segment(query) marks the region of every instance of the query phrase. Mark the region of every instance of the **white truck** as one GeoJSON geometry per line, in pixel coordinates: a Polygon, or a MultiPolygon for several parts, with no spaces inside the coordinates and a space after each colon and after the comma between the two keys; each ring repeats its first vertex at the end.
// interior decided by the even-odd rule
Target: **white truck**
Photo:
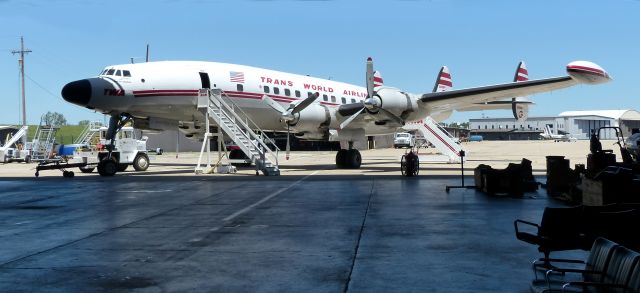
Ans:
{"type": "MultiPolygon", "coordinates": [[[[146,171],[149,166],[149,158],[146,143],[149,137],[143,136],[139,139],[136,138],[134,129],[131,127],[123,127],[118,133],[115,140],[115,148],[111,156],[117,161],[117,172],[124,172],[130,165],[137,171],[146,171]]],[[[98,142],[93,149],[91,146],[77,148],[71,161],[81,163],[87,163],[87,166],[78,168],[84,173],[90,173],[94,171],[99,161],[109,155],[104,147],[110,143],[104,138],[106,137],[107,127],[100,127],[98,142]]],[[[99,173],[105,173],[98,170],[99,173]]]]}
{"type": "Polygon", "coordinates": [[[413,135],[410,133],[405,132],[401,132],[399,133],[395,133],[394,138],[394,148],[401,148],[405,147],[410,148],[414,147],[415,143],[415,139],[413,135]]]}
{"type": "MultiPolygon", "coordinates": [[[[22,126],[17,132],[12,135],[9,135],[5,141],[4,145],[0,146],[0,159],[2,163],[8,163],[16,161],[21,161],[26,163],[30,163],[31,159],[31,153],[29,149],[18,143],[26,134],[27,136],[28,126],[22,126]]],[[[10,127],[6,127],[10,129],[14,129],[16,128],[10,127]]]]}
{"type": "MultiPolygon", "coordinates": [[[[111,157],[115,163],[112,170],[106,170],[98,168],[98,173],[103,176],[111,176],[118,172],[124,172],[130,165],[137,171],[146,171],[150,164],[146,143],[149,137],[143,136],[139,139],[136,138],[135,131],[132,127],[123,127],[118,133],[115,140],[115,147],[111,154],[111,157]]],[[[92,138],[90,138],[88,143],[81,145],[76,145],[71,157],[67,158],[67,163],[43,164],[37,166],[36,177],[39,177],[39,170],[47,170],[58,169],[63,170],[63,177],[74,177],[73,171],[64,170],[77,167],[84,173],[92,173],[98,166],[98,163],[109,155],[106,146],[110,143],[105,139],[107,130],[107,127],[100,127],[92,138]]]]}

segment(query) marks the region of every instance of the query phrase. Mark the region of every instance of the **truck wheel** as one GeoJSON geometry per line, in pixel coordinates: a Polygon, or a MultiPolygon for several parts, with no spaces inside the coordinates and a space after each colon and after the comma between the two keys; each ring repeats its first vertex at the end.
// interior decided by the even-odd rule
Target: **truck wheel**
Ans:
{"type": "Polygon", "coordinates": [[[29,155],[25,156],[24,161],[24,162],[28,164],[29,163],[31,162],[31,157],[32,156],[29,155]]]}
{"type": "Polygon", "coordinates": [[[92,173],[94,171],[95,167],[79,167],[79,170],[83,173],[92,173]]]}
{"type": "Polygon", "coordinates": [[[128,164],[118,164],[117,169],[118,172],[123,172],[128,168],[128,164]]]}
{"type": "Polygon", "coordinates": [[[136,171],[145,171],[148,169],[149,165],[149,159],[147,155],[143,153],[139,153],[135,158],[133,162],[133,166],[136,171]]]}
{"type": "Polygon", "coordinates": [[[117,170],[117,164],[114,160],[110,159],[104,159],[98,163],[98,173],[102,176],[112,176],[116,174],[117,170]]]}

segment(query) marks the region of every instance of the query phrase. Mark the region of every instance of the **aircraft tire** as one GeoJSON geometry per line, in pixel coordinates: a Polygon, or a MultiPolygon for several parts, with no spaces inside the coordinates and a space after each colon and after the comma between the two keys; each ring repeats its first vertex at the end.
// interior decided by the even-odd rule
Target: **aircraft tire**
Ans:
{"type": "Polygon", "coordinates": [[[110,159],[104,159],[98,163],[98,173],[102,176],[113,176],[116,174],[117,170],[117,164],[114,160],[110,159]]]}
{"type": "Polygon", "coordinates": [[[144,153],[139,153],[135,158],[133,162],[133,166],[136,171],[145,171],[148,169],[149,165],[149,160],[148,156],[144,153]]]}
{"type": "Polygon", "coordinates": [[[346,159],[348,150],[344,149],[341,149],[337,152],[336,157],[336,167],[339,169],[346,168],[346,159]]]}
{"type": "Polygon", "coordinates": [[[118,164],[117,169],[118,172],[123,172],[128,168],[128,164],[118,164]]]}
{"type": "Polygon", "coordinates": [[[362,161],[361,155],[359,151],[355,149],[351,149],[347,151],[345,158],[346,164],[346,168],[351,169],[359,169],[361,165],[361,159],[362,161]]]}
{"type": "Polygon", "coordinates": [[[30,163],[31,161],[31,157],[32,156],[29,155],[25,156],[24,161],[26,164],[30,163]]]}

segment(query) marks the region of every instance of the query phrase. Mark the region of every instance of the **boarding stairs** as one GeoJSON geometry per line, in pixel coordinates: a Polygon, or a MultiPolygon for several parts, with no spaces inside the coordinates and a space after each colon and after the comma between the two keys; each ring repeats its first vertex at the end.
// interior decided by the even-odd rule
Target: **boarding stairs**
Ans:
{"type": "MultiPolygon", "coordinates": [[[[197,104],[198,109],[204,113],[206,118],[206,131],[196,172],[197,173],[203,172],[201,165],[202,159],[204,152],[210,149],[209,144],[214,135],[210,131],[209,123],[213,122],[222,132],[236,144],[256,167],[256,172],[261,171],[264,175],[271,176],[280,174],[278,166],[278,154],[279,150],[272,139],[269,138],[250,118],[245,112],[222,91],[218,89],[200,89],[197,104]]],[[[218,142],[222,141],[221,133],[218,137],[218,142]]]]}
{"type": "Polygon", "coordinates": [[[0,150],[4,151],[5,150],[10,147],[21,139],[22,139],[23,136],[27,135],[28,127],[29,126],[22,126],[19,130],[8,139],[6,141],[4,145],[0,146],[0,150]]]}
{"type": "Polygon", "coordinates": [[[430,116],[422,120],[407,123],[403,128],[407,131],[419,131],[422,136],[433,145],[434,145],[437,150],[446,157],[446,163],[460,163],[461,161],[460,153],[463,149],[457,140],[435,121],[430,116]]]}
{"type": "Polygon", "coordinates": [[[88,123],[86,127],[83,131],[76,139],[74,142],[74,144],[90,145],[91,141],[91,140],[95,135],[97,133],[100,131],[100,127],[104,126],[101,122],[97,121],[93,121],[88,123]]]}
{"type": "Polygon", "coordinates": [[[30,144],[29,148],[31,152],[31,161],[47,161],[51,160],[54,146],[55,142],[55,136],[59,128],[60,127],[49,125],[43,125],[41,122],[36,131],[36,135],[30,144]]]}

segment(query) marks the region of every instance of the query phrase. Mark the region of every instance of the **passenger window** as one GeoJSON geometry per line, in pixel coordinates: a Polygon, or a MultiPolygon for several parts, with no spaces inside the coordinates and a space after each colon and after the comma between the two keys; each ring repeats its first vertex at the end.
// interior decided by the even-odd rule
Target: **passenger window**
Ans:
{"type": "Polygon", "coordinates": [[[279,88],[278,87],[274,87],[273,92],[274,90],[274,94],[278,95],[279,93],[279,88]]]}
{"type": "Polygon", "coordinates": [[[243,90],[243,85],[241,84],[237,84],[237,90],[238,92],[242,92],[243,90]]]}
{"type": "Polygon", "coordinates": [[[123,70],[123,76],[126,77],[131,77],[130,71],[126,70],[123,70]]]}
{"type": "Polygon", "coordinates": [[[268,94],[270,91],[268,86],[263,86],[263,88],[264,92],[268,94]]]}
{"type": "Polygon", "coordinates": [[[115,71],[115,69],[109,69],[107,73],[107,75],[113,75],[115,71]]]}
{"type": "Polygon", "coordinates": [[[285,95],[288,96],[292,95],[291,94],[290,90],[288,89],[283,90],[285,91],[285,95]]]}
{"type": "Polygon", "coordinates": [[[346,104],[347,102],[346,98],[343,97],[341,98],[342,104],[346,104]]]}
{"type": "Polygon", "coordinates": [[[356,103],[356,100],[355,99],[351,99],[351,103],[356,103]]]}
{"type": "Polygon", "coordinates": [[[115,75],[117,76],[121,76],[121,70],[117,70],[115,75]]]}
{"type": "Polygon", "coordinates": [[[300,91],[296,90],[295,92],[295,96],[299,98],[301,96],[300,91]]]}
{"type": "Polygon", "coordinates": [[[335,103],[336,101],[336,97],[335,96],[331,96],[331,102],[335,103]]]}
{"type": "Polygon", "coordinates": [[[323,95],[323,99],[324,101],[328,101],[328,97],[325,93],[325,95],[323,95]]]}

